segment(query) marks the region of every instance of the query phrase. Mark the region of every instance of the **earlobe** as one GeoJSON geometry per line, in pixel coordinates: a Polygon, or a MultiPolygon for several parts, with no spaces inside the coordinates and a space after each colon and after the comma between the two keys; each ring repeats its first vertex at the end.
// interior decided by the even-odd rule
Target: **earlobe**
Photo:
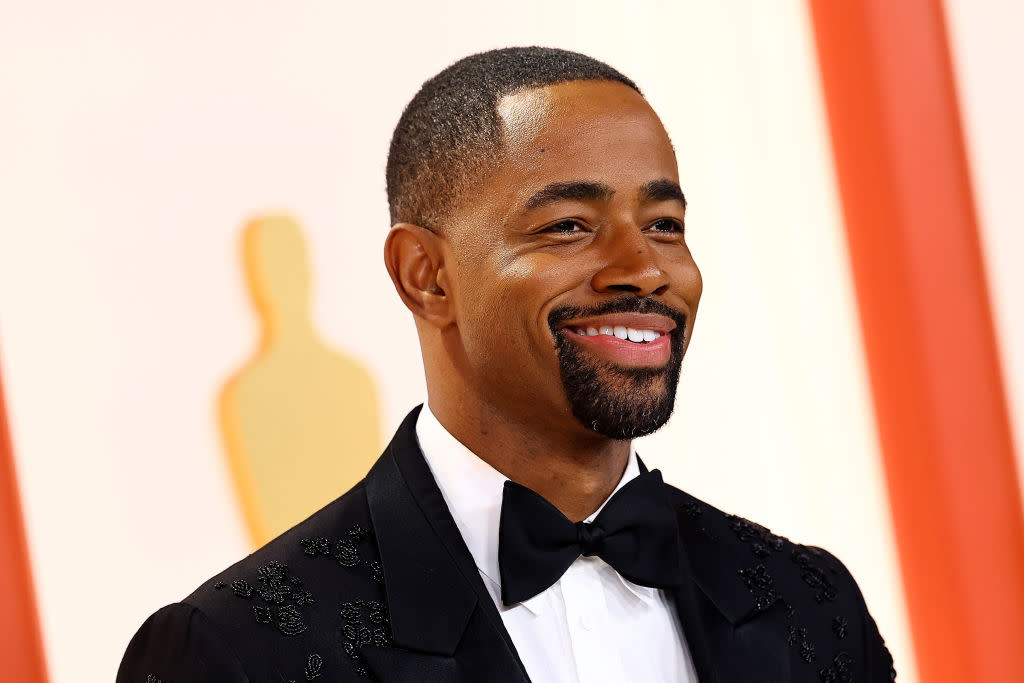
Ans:
{"type": "Polygon", "coordinates": [[[442,283],[444,279],[444,256],[440,237],[426,228],[408,223],[399,223],[393,226],[386,240],[384,250],[385,264],[396,290],[404,303],[416,316],[439,328],[451,323],[451,303],[442,283]]]}

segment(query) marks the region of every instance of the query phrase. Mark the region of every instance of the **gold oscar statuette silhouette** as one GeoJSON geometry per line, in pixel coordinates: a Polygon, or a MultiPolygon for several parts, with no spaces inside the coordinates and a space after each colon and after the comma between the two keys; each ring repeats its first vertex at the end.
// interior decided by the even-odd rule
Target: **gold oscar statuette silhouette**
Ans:
{"type": "Polygon", "coordinates": [[[281,215],[256,219],[246,226],[243,236],[244,265],[251,293],[262,324],[262,339],[255,357],[229,380],[220,395],[220,416],[227,452],[254,544],[260,546],[346,491],[364,476],[380,452],[379,413],[372,376],[358,361],[327,347],[317,336],[310,314],[310,277],[305,242],[297,222],[281,215]]]}

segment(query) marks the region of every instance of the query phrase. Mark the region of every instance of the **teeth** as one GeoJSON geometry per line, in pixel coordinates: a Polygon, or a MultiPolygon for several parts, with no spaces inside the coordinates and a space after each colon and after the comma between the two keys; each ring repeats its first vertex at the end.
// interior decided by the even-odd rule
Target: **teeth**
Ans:
{"type": "Polygon", "coordinates": [[[634,343],[649,343],[661,337],[662,333],[653,330],[629,328],[625,326],[612,326],[606,325],[601,327],[572,328],[572,332],[581,336],[597,336],[601,335],[612,336],[622,340],[627,340],[634,343]]]}

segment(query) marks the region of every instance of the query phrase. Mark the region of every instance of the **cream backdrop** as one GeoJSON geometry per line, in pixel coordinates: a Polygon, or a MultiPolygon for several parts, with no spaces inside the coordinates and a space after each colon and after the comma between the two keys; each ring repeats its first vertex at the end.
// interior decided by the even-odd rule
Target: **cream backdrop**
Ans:
{"type": "MultiPolygon", "coordinates": [[[[315,316],[325,340],[366,363],[378,380],[385,437],[425,392],[412,322],[392,290],[380,257],[387,224],[383,171],[389,136],[402,107],[424,79],[463,54],[501,45],[549,44],[582,50],[613,63],[640,83],[672,133],[690,206],[688,239],[705,276],[705,294],[681,384],[676,417],[638,448],[669,480],[729,511],[755,519],[796,540],[826,546],[846,562],[858,579],[906,683],[916,679],[843,235],[809,20],[804,2],[525,2],[489,6],[475,2],[180,2],[4,3],[0,30],[0,349],[50,672],[54,681],[110,681],[130,635],[151,611],[190,592],[199,582],[249,551],[217,424],[215,402],[222,383],[252,352],[259,332],[242,279],[238,240],[245,220],[268,211],[286,211],[303,222],[313,255],[315,316]]],[[[955,0],[957,15],[975,15],[956,36],[968,79],[990,67],[981,11],[955,0]]],[[[1004,221],[985,246],[998,253],[1019,238],[1020,207],[1006,208],[1018,183],[981,196],[987,218],[1004,221]]],[[[985,152],[971,161],[1020,170],[1021,138],[1015,132],[1016,156],[1004,156],[990,135],[970,129],[985,152]]],[[[1001,94],[986,80],[965,90],[978,99],[969,117],[984,129],[1001,94]]],[[[1001,332],[1020,343],[1021,315],[1004,303],[1001,332]]],[[[997,295],[1022,284],[1004,254],[997,295]]],[[[1021,356],[1010,354],[1017,390],[1021,388],[1021,356]]]]}

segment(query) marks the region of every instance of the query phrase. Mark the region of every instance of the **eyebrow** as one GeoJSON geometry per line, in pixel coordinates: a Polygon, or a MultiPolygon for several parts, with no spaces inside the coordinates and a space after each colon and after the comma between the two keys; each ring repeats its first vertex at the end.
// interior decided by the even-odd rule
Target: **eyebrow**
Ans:
{"type": "Polygon", "coordinates": [[[531,196],[524,204],[525,209],[530,210],[540,208],[561,201],[569,200],[586,201],[606,201],[613,196],[614,190],[609,186],[603,183],[586,181],[572,181],[566,182],[552,183],[542,188],[531,196]]]}
{"type": "Polygon", "coordinates": [[[669,201],[676,200],[680,202],[685,210],[687,203],[684,194],[680,186],[676,182],[666,179],[659,179],[645,183],[640,189],[638,193],[639,202],[642,203],[653,201],[669,201]]]}
{"type": "MultiPolygon", "coordinates": [[[[549,184],[532,195],[523,205],[526,210],[537,209],[561,201],[608,201],[614,194],[614,190],[604,183],[589,181],[569,181],[549,184]]],[[[660,201],[679,201],[685,210],[687,204],[684,193],[678,183],[665,178],[646,182],[638,191],[638,198],[640,203],[660,201]]]]}

